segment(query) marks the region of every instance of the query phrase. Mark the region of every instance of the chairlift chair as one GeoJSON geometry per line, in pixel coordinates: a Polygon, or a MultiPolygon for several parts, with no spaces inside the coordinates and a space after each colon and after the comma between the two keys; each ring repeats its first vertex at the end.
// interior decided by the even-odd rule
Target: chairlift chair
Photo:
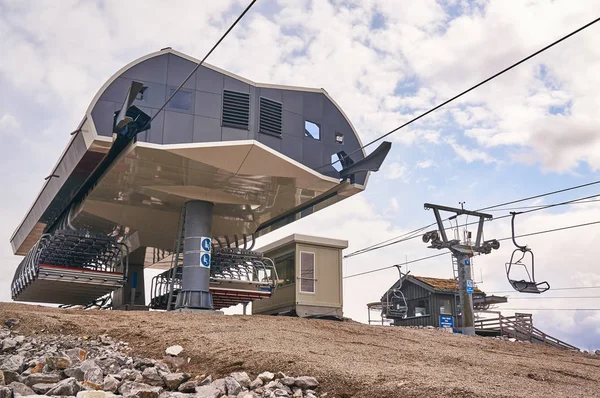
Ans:
{"type": "Polygon", "coordinates": [[[383,315],[387,318],[404,318],[408,312],[408,305],[404,295],[401,290],[402,284],[402,274],[400,268],[400,266],[396,265],[399,272],[400,278],[400,285],[396,288],[388,290],[386,294],[386,302],[382,303],[383,315]]]}
{"type": "Polygon", "coordinates": [[[513,243],[516,247],[512,254],[509,262],[505,264],[507,278],[512,287],[518,292],[540,294],[550,289],[549,283],[545,281],[539,283],[535,281],[534,255],[531,249],[524,245],[517,244],[515,236],[515,230],[514,223],[516,215],[521,213],[511,212],[512,216],[511,222],[512,238],[513,243]],[[511,271],[512,267],[518,265],[523,266],[526,272],[528,280],[522,279],[521,280],[511,279],[511,271]],[[529,271],[528,267],[523,261],[527,255],[531,257],[531,274],[529,271]]]}

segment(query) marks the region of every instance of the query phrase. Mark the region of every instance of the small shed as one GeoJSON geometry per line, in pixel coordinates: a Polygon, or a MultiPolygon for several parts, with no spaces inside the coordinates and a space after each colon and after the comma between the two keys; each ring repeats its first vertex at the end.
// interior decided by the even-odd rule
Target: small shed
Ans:
{"type": "Polygon", "coordinates": [[[328,317],[339,318],[343,317],[342,260],[342,250],[348,247],[348,241],[298,234],[294,234],[263,247],[258,250],[274,261],[278,277],[278,286],[270,298],[252,302],[252,314],[295,315],[302,317],[328,317]]]}
{"type": "MultiPolygon", "coordinates": [[[[396,326],[429,326],[440,327],[440,316],[453,316],[455,326],[461,325],[461,315],[458,280],[452,279],[446,279],[408,275],[405,275],[391,286],[381,298],[380,302],[368,304],[369,310],[376,308],[384,308],[391,293],[399,288],[405,298],[408,309],[404,317],[386,316],[396,326]]],[[[502,303],[507,301],[506,297],[488,296],[475,286],[473,297],[473,303],[476,310],[485,310],[492,304],[502,303]]]]}

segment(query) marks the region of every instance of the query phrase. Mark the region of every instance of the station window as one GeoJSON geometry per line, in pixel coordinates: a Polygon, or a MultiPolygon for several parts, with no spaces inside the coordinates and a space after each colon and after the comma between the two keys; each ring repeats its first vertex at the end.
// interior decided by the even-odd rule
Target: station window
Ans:
{"type": "MultiPolygon", "coordinates": [[[[168,108],[178,110],[191,111],[192,105],[192,92],[179,90],[175,95],[168,103],[168,108]]],[[[169,98],[175,93],[176,89],[171,88],[173,89],[169,89],[169,98]]]]}
{"type": "Polygon", "coordinates": [[[305,121],[305,137],[312,138],[310,139],[320,140],[320,126],[317,124],[309,121],[305,121]]]}
{"type": "Polygon", "coordinates": [[[290,254],[277,258],[274,260],[278,278],[278,286],[284,286],[296,283],[295,282],[294,267],[295,258],[294,253],[290,253],[290,254]]]}
{"type": "Polygon", "coordinates": [[[307,252],[300,252],[300,292],[307,293],[315,293],[315,253],[307,252]]]}

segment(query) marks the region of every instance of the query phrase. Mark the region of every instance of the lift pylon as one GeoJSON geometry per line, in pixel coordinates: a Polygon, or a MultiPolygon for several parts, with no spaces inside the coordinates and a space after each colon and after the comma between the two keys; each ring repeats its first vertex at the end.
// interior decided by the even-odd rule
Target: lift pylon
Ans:
{"type": "Polygon", "coordinates": [[[486,219],[493,219],[492,215],[473,211],[465,210],[461,204],[461,208],[456,208],[426,203],[424,205],[426,210],[431,209],[434,213],[438,228],[438,230],[430,231],[424,234],[422,239],[425,244],[431,242],[429,248],[439,249],[449,249],[456,260],[458,264],[458,278],[460,303],[462,310],[462,334],[475,335],[474,324],[474,316],[472,295],[474,286],[471,277],[471,258],[475,253],[488,254],[493,250],[497,250],[500,245],[496,239],[482,242],[483,236],[483,224],[486,219]],[[461,243],[459,239],[455,239],[449,240],[446,233],[440,211],[455,213],[448,219],[453,220],[460,215],[468,215],[479,219],[476,237],[474,244],[469,244],[461,243]]]}

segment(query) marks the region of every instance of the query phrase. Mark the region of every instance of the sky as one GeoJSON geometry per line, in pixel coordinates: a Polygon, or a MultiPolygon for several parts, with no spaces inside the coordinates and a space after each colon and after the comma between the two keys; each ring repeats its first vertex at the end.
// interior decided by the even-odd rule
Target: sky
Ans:
{"type": "MultiPolygon", "coordinates": [[[[346,113],[366,143],[599,16],[600,2],[590,0],[490,1],[260,0],[206,62],[258,82],[324,88],[346,113]]],[[[599,23],[388,138],[394,143],[381,171],[372,175],[365,192],[260,238],[261,245],[295,232],[349,240],[348,253],[434,222],[432,213],[422,208],[428,202],[475,209],[600,179],[600,115],[600,76],[595,67],[600,61],[600,49],[595,42],[600,30],[599,23]]],[[[167,46],[201,59],[244,8],[246,1],[52,1],[0,0],[0,187],[0,257],[5,271],[0,276],[0,301],[10,301],[9,285],[21,257],[13,256],[8,239],[26,213],[98,89],[116,71],[134,59],[167,46]]],[[[506,316],[519,311],[533,314],[534,324],[543,331],[585,349],[600,349],[600,310],[600,298],[600,289],[555,290],[533,298],[511,291],[503,268],[512,250],[510,241],[503,241],[500,250],[473,260],[478,287],[489,293],[509,295],[509,302],[498,307],[506,316]]],[[[600,286],[598,225],[522,238],[535,252],[537,277],[558,288],[600,286]]],[[[377,300],[398,276],[394,268],[344,280],[344,315],[359,321],[367,321],[366,303],[377,300]]],[[[517,232],[526,233],[600,220],[599,201],[526,214],[517,219],[517,232]]],[[[344,272],[346,276],[438,253],[416,239],[344,260],[344,272]]],[[[413,275],[452,278],[450,254],[407,266],[413,275]]],[[[547,204],[599,194],[600,185],[525,202],[519,205],[547,204]]],[[[505,219],[486,224],[485,239],[510,237],[510,224],[505,219]]],[[[495,216],[507,215],[507,211],[494,212],[495,216]]]]}

